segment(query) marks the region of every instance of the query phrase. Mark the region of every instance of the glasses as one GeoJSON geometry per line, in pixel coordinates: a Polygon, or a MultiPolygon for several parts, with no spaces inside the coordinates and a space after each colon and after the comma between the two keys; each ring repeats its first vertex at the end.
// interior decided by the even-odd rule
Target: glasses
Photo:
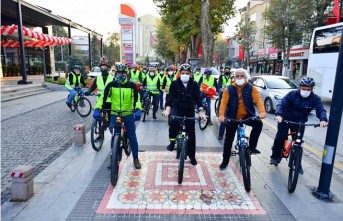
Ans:
{"type": "Polygon", "coordinates": [[[181,72],[181,75],[190,75],[190,73],[188,72],[181,72]]]}

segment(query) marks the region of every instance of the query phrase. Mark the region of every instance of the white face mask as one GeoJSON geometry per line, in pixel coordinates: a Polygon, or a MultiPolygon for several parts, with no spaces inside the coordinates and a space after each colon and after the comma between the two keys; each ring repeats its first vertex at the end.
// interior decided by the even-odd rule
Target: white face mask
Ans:
{"type": "Polygon", "coordinates": [[[242,86],[245,82],[245,79],[236,79],[236,81],[235,81],[238,86],[242,86]]]}
{"type": "Polygon", "coordinates": [[[173,71],[169,71],[168,73],[169,75],[173,75],[173,71]]]}
{"type": "Polygon", "coordinates": [[[184,83],[188,82],[190,78],[190,76],[186,74],[182,74],[180,77],[181,81],[184,83]]]}
{"type": "Polygon", "coordinates": [[[300,93],[303,98],[306,98],[310,96],[311,92],[312,91],[300,90],[300,93]]]}
{"type": "Polygon", "coordinates": [[[200,72],[198,71],[196,71],[195,74],[200,74],[200,72]]]}
{"type": "Polygon", "coordinates": [[[160,76],[161,75],[165,74],[163,72],[159,72],[160,76]]]}
{"type": "Polygon", "coordinates": [[[156,74],[154,72],[150,72],[149,74],[150,76],[154,76],[156,74]]]}

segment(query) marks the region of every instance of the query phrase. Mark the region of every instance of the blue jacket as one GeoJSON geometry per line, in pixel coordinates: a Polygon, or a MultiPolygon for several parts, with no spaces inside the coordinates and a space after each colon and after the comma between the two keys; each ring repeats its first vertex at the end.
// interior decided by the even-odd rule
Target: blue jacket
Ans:
{"type": "Polygon", "coordinates": [[[276,115],[281,117],[285,120],[304,123],[308,121],[308,116],[313,109],[315,109],[317,118],[321,121],[327,121],[326,112],[320,97],[312,92],[309,97],[303,98],[300,94],[300,90],[296,90],[288,93],[282,100],[281,104],[277,108],[276,115]]]}

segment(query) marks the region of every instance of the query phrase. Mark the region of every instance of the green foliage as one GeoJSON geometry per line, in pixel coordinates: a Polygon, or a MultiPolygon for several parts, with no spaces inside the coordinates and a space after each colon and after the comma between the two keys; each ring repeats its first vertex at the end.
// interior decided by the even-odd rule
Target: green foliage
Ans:
{"type": "Polygon", "coordinates": [[[91,50],[93,66],[98,66],[100,62],[100,55],[99,42],[97,38],[95,37],[97,36],[93,36],[91,40],[91,50]]]}
{"type": "Polygon", "coordinates": [[[237,30],[241,39],[240,42],[240,44],[242,44],[244,51],[244,53],[247,57],[247,64],[249,67],[250,57],[250,51],[251,51],[254,44],[255,40],[256,29],[255,22],[250,21],[250,17],[248,16],[247,16],[242,20],[241,20],[237,26],[237,30]]]}
{"type": "Polygon", "coordinates": [[[55,69],[58,73],[58,71],[65,72],[67,71],[67,62],[65,61],[56,61],[55,64],[55,69]]]}
{"type": "Polygon", "coordinates": [[[119,37],[119,33],[115,32],[114,32],[112,33],[111,33],[107,40],[106,44],[103,45],[104,56],[105,56],[112,65],[116,62],[119,62],[120,60],[120,52],[119,37]]]}
{"type": "Polygon", "coordinates": [[[8,71],[8,67],[4,65],[3,64],[2,69],[3,73],[7,73],[8,71]]]}
{"type": "Polygon", "coordinates": [[[84,70],[84,64],[82,60],[77,56],[76,55],[72,55],[69,57],[68,64],[68,72],[74,71],[73,70],[75,65],[80,65],[81,67],[81,71],[83,74],[84,70]]]}
{"type": "Polygon", "coordinates": [[[214,46],[214,53],[217,53],[218,54],[218,58],[220,62],[223,62],[225,60],[227,48],[225,40],[216,40],[214,46]]]}
{"type": "Polygon", "coordinates": [[[156,53],[160,56],[164,58],[166,60],[172,61],[172,63],[175,63],[175,56],[178,52],[178,45],[177,40],[173,37],[172,32],[172,28],[162,22],[158,25],[157,30],[157,36],[158,40],[156,48],[156,53]]]}
{"type": "MultiPolygon", "coordinates": [[[[59,46],[58,45],[54,46],[54,53],[55,61],[64,61],[68,60],[69,54],[69,45],[67,44],[59,46]]],[[[54,36],[61,37],[68,37],[68,35],[64,27],[60,26],[52,26],[52,32],[54,36]]]]}
{"type": "Polygon", "coordinates": [[[67,78],[58,78],[57,83],[57,84],[61,85],[65,85],[66,79],[67,78]]]}

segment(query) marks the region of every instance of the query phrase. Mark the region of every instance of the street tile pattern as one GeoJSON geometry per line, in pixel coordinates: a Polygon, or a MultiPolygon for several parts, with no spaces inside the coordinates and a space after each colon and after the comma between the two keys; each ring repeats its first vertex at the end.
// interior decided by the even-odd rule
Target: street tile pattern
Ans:
{"type": "Polygon", "coordinates": [[[197,153],[198,165],[193,167],[188,161],[185,165],[184,177],[182,185],[177,184],[178,170],[178,162],[175,158],[175,154],[164,152],[145,152],[140,154],[140,158],[147,166],[140,170],[135,170],[130,159],[128,160],[123,167],[121,175],[115,188],[110,185],[100,206],[97,212],[102,213],[152,214],[266,214],[265,210],[262,208],[252,192],[248,194],[243,188],[239,172],[232,163],[225,171],[220,171],[218,167],[218,163],[221,159],[221,154],[217,153],[197,153]]]}
{"type": "MultiPolygon", "coordinates": [[[[29,165],[34,167],[34,176],[38,175],[45,168],[66,150],[72,146],[73,132],[73,128],[75,124],[86,124],[86,131],[90,130],[92,119],[92,114],[84,118],[80,117],[76,112],[71,112],[66,105],[64,100],[50,105],[1,121],[1,203],[8,201],[11,197],[11,180],[10,173],[17,165],[29,165]]],[[[88,136],[86,139],[89,140],[88,136]]]]}

